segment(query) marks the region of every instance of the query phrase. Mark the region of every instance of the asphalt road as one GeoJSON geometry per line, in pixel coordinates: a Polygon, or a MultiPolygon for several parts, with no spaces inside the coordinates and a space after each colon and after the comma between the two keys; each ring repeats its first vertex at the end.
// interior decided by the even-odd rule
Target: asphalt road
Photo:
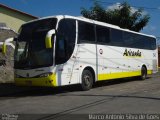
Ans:
{"type": "MultiPolygon", "coordinates": [[[[63,120],[61,119],[67,120],[65,119],[71,120],[71,116],[79,120],[87,119],[93,119],[93,115],[120,114],[160,114],[160,72],[154,75],[143,81],[136,78],[132,79],[120,79],[112,81],[101,82],[96,84],[94,88],[89,91],[80,91],[78,86],[74,86],[55,88],[35,88],[21,87],[17,87],[12,84],[0,84],[0,111],[1,115],[0,120],[4,117],[18,117],[17,116],[22,119],[37,119],[41,120],[45,119],[46,120],[56,119],[63,120]],[[32,118],[27,118],[30,116],[32,118]]],[[[160,116],[155,116],[153,115],[151,120],[154,119],[160,120],[160,116]]],[[[97,117],[103,117],[102,115],[97,117]]]]}

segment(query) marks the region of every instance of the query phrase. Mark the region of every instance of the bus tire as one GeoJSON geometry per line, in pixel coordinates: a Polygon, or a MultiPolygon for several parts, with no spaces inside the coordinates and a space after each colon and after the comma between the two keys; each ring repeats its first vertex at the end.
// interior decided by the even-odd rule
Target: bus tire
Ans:
{"type": "Polygon", "coordinates": [[[144,80],[147,78],[147,68],[144,66],[142,66],[141,71],[141,79],[144,80]]]}
{"type": "Polygon", "coordinates": [[[93,76],[90,70],[86,69],[82,72],[82,79],[81,77],[82,80],[81,87],[83,91],[86,91],[92,88],[93,82],[93,76]]]}

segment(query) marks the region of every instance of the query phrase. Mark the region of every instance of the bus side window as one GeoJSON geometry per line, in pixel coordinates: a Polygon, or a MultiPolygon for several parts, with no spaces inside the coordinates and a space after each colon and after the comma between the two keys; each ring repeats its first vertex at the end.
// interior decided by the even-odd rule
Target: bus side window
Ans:
{"type": "Polygon", "coordinates": [[[79,21],[78,22],[78,43],[95,43],[95,25],[90,23],[79,21]]]}
{"type": "Polygon", "coordinates": [[[57,64],[62,64],[68,61],[71,56],[73,52],[75,46],[76,32],[76,21],[71,19],[62,19],[59,23],[57,37],[56,43],[55,60],[56,65],[57,64]]]}
{"type": "Polygon", "coordinates": [[[101,44],[108,44],[110,41],[110,29],[107,27],[98,26],[97,24],[96,28],[97,42],[101,44]]]}
{"type": "Polygon", "coordinates": [[[66,58],[66,50],[65,39],[63,37],[57,40],[56,49],[56,64],[60,64],[64,62],[66,58]]]}
{"type": "Polygon", "coordinates": [[[116,46],[120,46],[120,47],[124,46],[123,36],[123,32],[120,30],[115,29],[111,29],[111,34],[109,35],[111,35],[110,39],[111,39],[110,45],[116,46]]]}

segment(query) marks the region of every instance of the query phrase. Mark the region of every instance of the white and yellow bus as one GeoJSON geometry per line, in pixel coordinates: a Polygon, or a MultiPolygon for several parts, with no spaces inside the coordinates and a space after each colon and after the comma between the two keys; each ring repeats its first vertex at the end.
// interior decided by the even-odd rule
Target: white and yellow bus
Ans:
{"type": "Polygon", "coordinates": [[[80,84],[83,90],[87,90],[91,89],[93,84],[98,81],[138,76],[142,79],[146,79],[147,75],[158,71],[158,55],[156,45],[156,38],[153,36],[135,32],[129,30],[123,29],[117,26],[84,18],[80,17],[76,17],[64,15],[60,15],[58,16],[48,17],[32,21],[22,25],[20,29],[19,36],[14,40],[16,41],[15,56],[14,66],[15,70],[15,82],[17,85],[28,86],[50,86],[54,87],[61,86],[76,84],[80,84]]]}

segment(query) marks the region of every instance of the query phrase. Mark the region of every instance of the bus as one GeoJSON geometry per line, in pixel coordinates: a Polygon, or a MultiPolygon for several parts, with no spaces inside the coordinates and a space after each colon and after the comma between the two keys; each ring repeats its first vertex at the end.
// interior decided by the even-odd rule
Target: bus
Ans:
{"type": "Polygon", "coordinates": [[[81,17],[77,17],[65,15],[57,15],[59,16],[54,16],[42,18],[23,24],[20,29],[18,37],[13,40],[16,41],[14,60],[14,77],[16,85],[25,86],[43,86],[54,87],[70,85],[76,84],[80,84],[82,90],[87,90],[91,89],[94,83],[98,81],[108,80],[115,79],[133,77],[138,76],[144,80],[149,75],[158,71],[158,54],[156,44],[156,38],[153,36],[140,33],[121,28],[117,26],[101,22],[96,21],[81,17]]]}

